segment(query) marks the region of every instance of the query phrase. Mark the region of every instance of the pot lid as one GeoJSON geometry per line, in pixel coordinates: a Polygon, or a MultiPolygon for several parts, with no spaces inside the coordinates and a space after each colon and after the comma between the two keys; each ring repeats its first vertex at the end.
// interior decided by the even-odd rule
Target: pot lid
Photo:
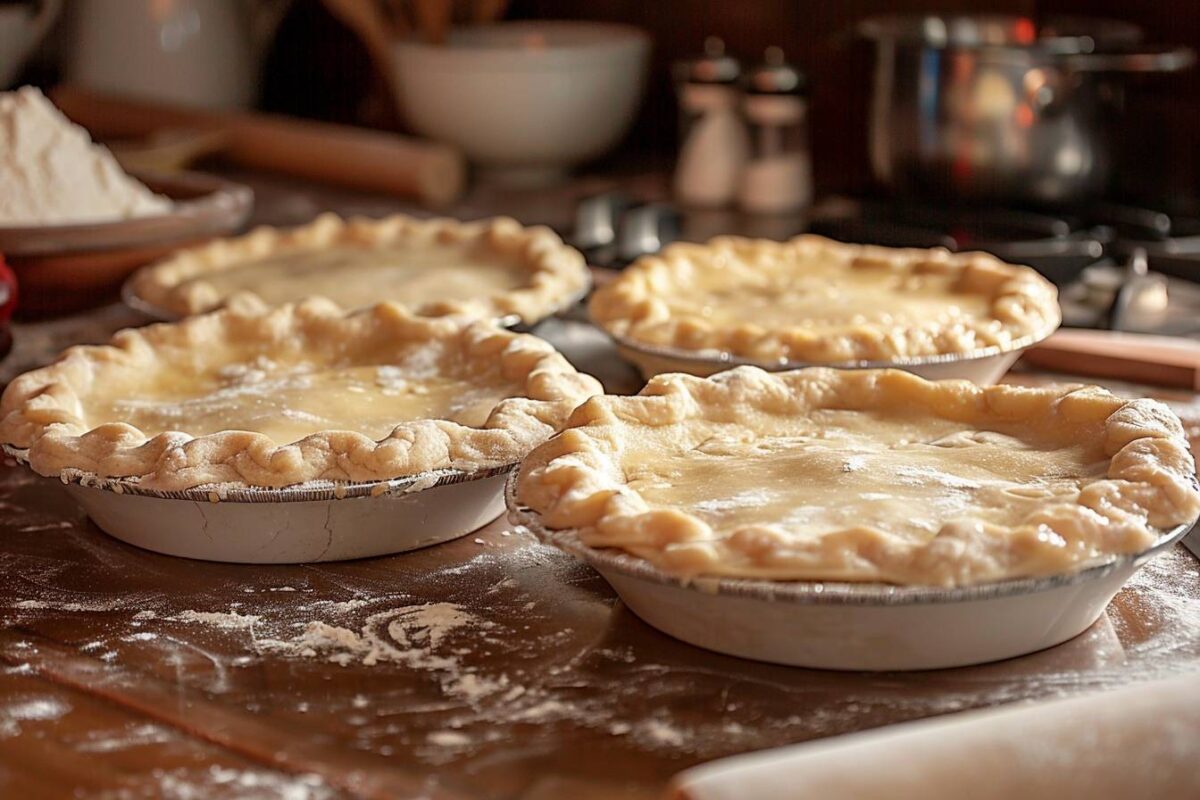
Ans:
{"type": "Polygon", "coordinates": [[[1142,31],[1138,26],[1120,21],[1096,18],[1068,17],[1049,18],[1040,23],[1029,17],[1001,15],[911,15],[897,14],[875,16],[862,21],[858,27],[859,34],[871,40],[919,43],[935,48],[1008,48],[1040,50],[1064,54],[1089,53],[1130,46],[1141,41],[1142,31]]]}

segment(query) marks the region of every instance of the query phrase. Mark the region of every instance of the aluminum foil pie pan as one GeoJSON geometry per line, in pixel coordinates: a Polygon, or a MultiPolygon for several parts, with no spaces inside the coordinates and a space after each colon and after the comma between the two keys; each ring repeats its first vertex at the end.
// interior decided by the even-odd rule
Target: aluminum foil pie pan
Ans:
{"type": "MultiPolygon", "coordinates": [[[[504,510],[503,485],[515,463],[479,471],[442,470],[384,481],[351,483],[313,482],[279,489],[237,486],[212,486],[174,491],[151,490],[139,486],[135,478],[102,478],[82,472],[67,472],[60,476],[67,491],[101,530],[126,543],[163,554],[213,561],[262,564],[337,561],[397,553],[445,542],[473,532],[500,516],[504,510]]],[[[27,452],[4,446],[5,453],[27,464],[27,452]]]]}
{"type": "Polygon", "coordinates": [[[698,647],[748,659],[809,668],[864,671],[919,670],[965,666],[1016,657],[1058,645],[1082,633],[1102,615],[1109,602],[1142,565],[1183,538],[1195,522],[1165,531],[1150,549],[1137,554],[1120,556],[1069,574],[1009,580],[958,588],[894,586],[888,584],[719,578],[683,580],[620,550],[592,548],[582,543],[574,531],[550,531],[541,525],[538,513],[515,502],[515,473],[505,489],[510,521],[531,531],[542,541],[566,551],[595,568],[637,616],[664,633],[698,647]]]}
{"type": "MultiPolygon", "coordinates": [[[[522,333],[532,332],[539,324],[550,318],[567,313],[576,307],[591,291],[591,279],[581,290],[569,296],[542,317],[525,323],[518,314],[510,314],[496,318],[495,322],[498,326],[522,333]]],[[[136,292],[136,273],[122,283],[120,294],[122,302],[131,309],[156,322],[177,322],[184,316],[146,300],[136,292]]]]}
{"type": "Polygon", "coordinates": [[[1016,341],[1008,348],[992,347],[964,353],[882,361],[867,361],[840,363],[821,363],[790,361],[763,362],[715,350],[699,351],[640,343],[628,338],[608,333],[621,357],[638,368],[644,378],[648,380],[657,374],[679,372],[705,377],[742,365],[756,366],[768,371],[786,371],[817,366],[844,369],[902,369],[927,380],[966,379],[980,385],[993,385],[1008,372],[1024,350],[1044,340],[1052,333],[1054,329],[1016,341]]]}

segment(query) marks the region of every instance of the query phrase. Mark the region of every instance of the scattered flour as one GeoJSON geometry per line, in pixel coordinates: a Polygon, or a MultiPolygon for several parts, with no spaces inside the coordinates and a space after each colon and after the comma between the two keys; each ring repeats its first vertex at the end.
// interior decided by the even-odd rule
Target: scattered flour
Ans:
{"type": "Polygon", "coordinates": [[[526,708],[511,716],[514,721],[525,722],[541,722],[573,716],[578,710],[573,706],[557,700],[547,700],[526,708]]]}
{"type": "Polygon", "coordinates": [[[101,753],[118,752],[136,747],[171,742],[180,737],[170,729],[153,723],[133,724],[121,729],[113,730],[100,729],[89,731],[86,739],[76,745],[75,749],[82,752],[101,753]]]}
{"type": "MultiPolygon", "coordinates": [[[[502,547],[470,548],[471,556],[409,580],[403,593],[376,574],[357,579],[330,566],[285,578],[262,578],[254,588],[236,584],[182,598],[150,592],[90,598],[69,590],[71,582],[32,561],[0,560],[0,572],[36,576],[20,585],[22,594],[3,603],[22,621],[33,612],[115,612],[159,634],[156,640],[93,615],[91,638],[79,648],[94,658],[120,662],[126,652],[125,636],[186,665],[195,684],[216,693],[231,691],[244,671],[267,656],[311,660],[317,673],[328,663],[344,665],[362,679],[331,705],[294,703],[295,713],[330,716],[355,729],[353,746],[381,755],[410,752],[425,765],[468,763],[479,755],[490,759],[505,740],[503,757],[521,758],[518,751],[543,752],[561,738],[592,745],[598,737],[612,737],[609,747],[706,758],[839,733],[897,718],[915,718],[996,703],[1073,694],[1195,663],[1200,654],[1200,580],[1195,563],[1182,551],[1165,555],[1140,572],[1100,625],[1064,647],[1019,662],[928,676],[845,676],[768,667],[729,666],[667,641],[640,624],[626,624],[591,571],[516,530],[502,547]],[[200,637],[167,635],[172,624],[227,631],[209,651],[200,637]],[[331,586],[341,587],[340,600],[316,599],[331,586]],[[287,586],[297,593],[268,594],[287,586]],[[379,670],[372,681],[364,667],[379,670]],[[230,594],[246,602],[229,605],[230,594]]],[[[323,797],[324,788],[270,772],[163,771],[161,791],[132,797],[269,797],[323,797]]],[[[138,746],[139,734],[105,736],[75,745],[98,752],[138,746]]],[[[0,702],[0,733],[20,728],[0,702]]],[[[146,745],[169,733],[146,731],[146,745]]]]}
{"type": "Polygon", "coordinates": [[[364,598],[358,598],[346,601],[319,600],[299,606],[300,610],[311,611],[321,611],[334,614],[341,614],[359,610],[371,604],[374,601],[364,598]]]}
{"type": "Polygon", "coordinates": [[[192,610],[187,610],[168,618],[173,621],[198,623],[222,630],[241,630],[250,629],[262,619],[260,615],[242,614],[232,610],[228,612],[204,612],[192,610]]]}
{"type": "Polygon", "coordinates": [[[494,679],[486,678],[474,673],[466,673],[450,679],[443,683],[443,688],[449,695],[461,698],[469,702],[476,702],[483,698],[494,695],[510,686],[506,674],[494,679]]]}
{"type": "Polygon", "coordinates": [[[86,602],[60,601],[52,601],[28,599],[18,601],[13,604],[13,608],[24,610],[46,610],[76,612],[101,612],[126,610],[127,606],[124,600],[98,600],[86,602]]]}
{"type": "Polygon", "coordinates": [[[464,669],[457,653],[445,646],[449,637],[458,631],[485,632],[495,627],[494,623],[477,617],[459,605],[451,603],[432,603],[406,606],[370,615],[358,631],[320,621],[309,621],[298,636],[288,639],[259,638],[253,643],[257,651],[289,657],[318,658],[343,666],[358,663],[368,666],[385,663],[393,663],[412,669],[439,673],[443,691],[448,695],[471,703],[509,688],[508,677],[488,678],[464,669]]]}
{"type": "Polygon", "coordinates": [[[460,732],[452,731],[434,731],[427,736],[427,740],[432,744],[442,747],[462,747],[472,745],[472,738],[460,732]]]}
{"type": "MultiPolygon", "coordinates": [[[[260,770],[237,770],[213,765],[206,770],[184,770],[158,771],[154,797],[167,800],[329,800],[339,795],[316,774],[291,775],[260,770]]],[[[148,795],[128,793],[116,796],[112,800],[134,800],[148,795]]]]}
{"type": "Polygon", "coordinates": [[[390,613],[395,615],[389,623],[389,632],[398,643],[414,646],[423,645],[430,649],[436,649],[451,631],[471,625],[479,627],[490,627],[491,623],[482,622],[458,605],[449,603],[436,603],[425,605],[409,606],[390,613]]]}
{"type": "Polygon", "coordinates": [[[681,730],[660,719],[653,718],[641,722],[634,730],[634,734],[645,738],[655,744],[677,747],[684,745],[687,740],[687,734],[681,730]]]}
{"type": "Polygon", "coordinates": [[[71,711],[71,706],[65,701],[52,697],[17,700],[0,705],[0,740],[21,734],[21,722],[54,720],[64,716],[71,711]]]}

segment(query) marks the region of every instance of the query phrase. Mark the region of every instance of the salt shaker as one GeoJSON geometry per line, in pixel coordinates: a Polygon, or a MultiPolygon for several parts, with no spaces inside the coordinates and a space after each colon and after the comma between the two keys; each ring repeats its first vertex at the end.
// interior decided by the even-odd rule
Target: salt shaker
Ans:
{"type": "Polygon", "coordinates": [[[680,111],[681,144],[674,185],[676,199],[685,206],[718,207],[732,203],[736,197],[741,173],[750,152],[748,131],[740,115],[738,81],[740,77],[740,63],[725,53],[724,43],[718,37],[708,37],[705,42],[705,53],[702,57],[676,64],[680,111]]]}
{"type": "Polygon", "coordinates": [[[807,80],[803,72],[786,62],[783,51],[777,47],[769,47],[765,53],[764,63],[751,70],[745,77],[742,108],[750,129],[752,153],[742,172],[737,200],[743,210],[750,213],[779,214],[797,211],[811,204],[813,189],[807,131],[807,80]]]}

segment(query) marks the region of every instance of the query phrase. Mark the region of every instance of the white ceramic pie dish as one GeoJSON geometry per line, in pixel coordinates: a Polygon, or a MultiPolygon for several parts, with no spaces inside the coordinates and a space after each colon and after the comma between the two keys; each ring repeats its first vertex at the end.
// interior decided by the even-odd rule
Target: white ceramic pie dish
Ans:
{"type": "Polygon", "coordinates": [[[1101,616],[1111,599],[1144,563],[1183,538],[1195,522],[1166,531],[1149,550],[1132,555],[1118,557],[1073,573],[1003,581],[961,588],[909,587],[873,583],[795,582],[723,578],[679,579],[623,551],[588,547],[571,531],[549,531],[540,524],[540,514],[515,502],[515,472],[505,489],[510,521],[531,531],[544,542],[568,552],[595,568],[636,615],[658,630],[693,645],[729,655],[785,665],[822,669],[868,671],[919,670],[966,666],[1020,656],[1057,645],[1082,633],[1101,616]]]}
{"type": "MultiPolygon", "coordinates": [[[[168,555],[232,563],[301,563],[346,560],[403,552],[459,538],[491,522],[504,512],[503,482],[515,464],[474,472],[443,470],[384,481],[340,484],[316,482],[283,488],[228,487],[211,486],[175,491],[141,489],[135,479],[101,478],[83,473],[64,473],[60,478],[69,494],[101,530],[129,544],[168,555]]],[[[5,453],[26,465],[25,451],[3,445],[5,453]]]]}
{"type": "Polygon", "coordinates": [[[929,380],[964,379],[984,386],[994,384],[1008,372],[1024,350],[1048,338],[1054,329],[1016,341],[1010,348],[987,348],[966,353],[929,356],[915,358],[828,364],[789,361],[763,362],[718,351],[698,351],[644,344],[607,332],[621,357],[636,367],[647,380],[658,374],[678,372],[705,377],[742,365],[750,365],[774,372],[818,366],[846,369],[902,369],[929,380]]]}

